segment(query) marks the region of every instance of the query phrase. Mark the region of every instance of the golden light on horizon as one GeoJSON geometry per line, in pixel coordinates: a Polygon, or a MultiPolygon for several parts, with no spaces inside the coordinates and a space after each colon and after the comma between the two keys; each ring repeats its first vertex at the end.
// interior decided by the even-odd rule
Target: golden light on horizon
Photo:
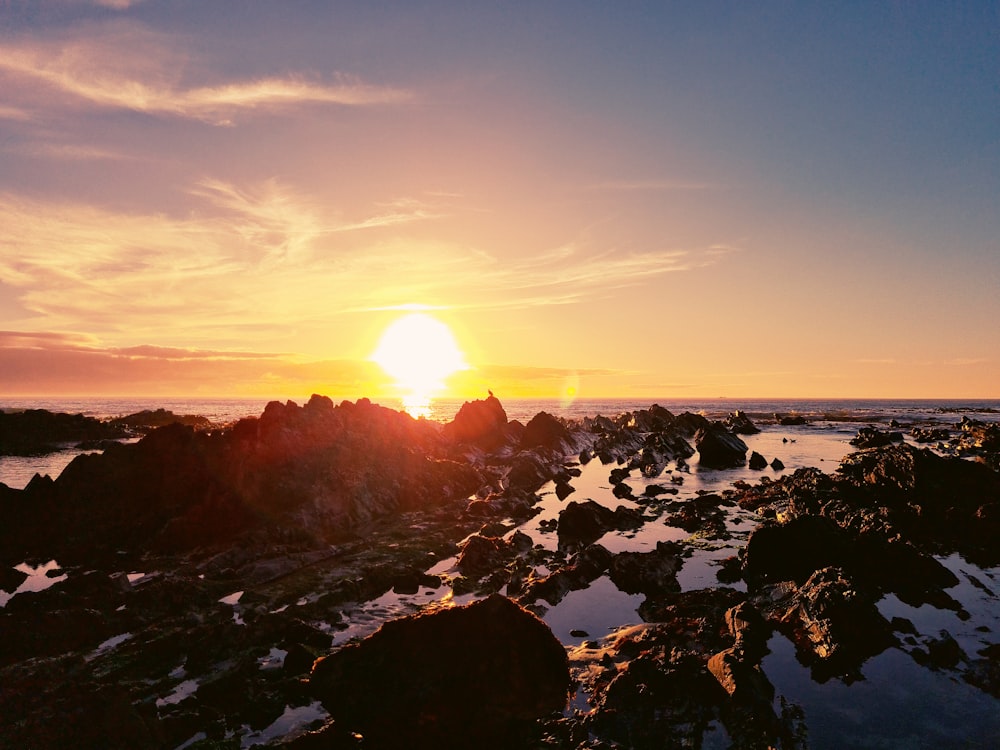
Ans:
{"type": "Polygon", "coordinates": [[[370,359],[376,363],[395,381],[406,411],[415,417],[429,416],[431,399],[445,390],[445,381],[452,374],[469,368],[450,328],[443,322],[427,313],[414,312],[396,319],[384,330],[370,359]]]}

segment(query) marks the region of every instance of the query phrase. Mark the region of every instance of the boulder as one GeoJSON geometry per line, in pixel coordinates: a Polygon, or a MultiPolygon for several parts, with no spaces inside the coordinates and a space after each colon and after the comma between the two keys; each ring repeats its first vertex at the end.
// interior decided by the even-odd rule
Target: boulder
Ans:
{"type": "Polygon", "coordinates": [[[620,590],[629,594],[661,595],[670,592],[680,592],[680,586],[676,576],[683,564],[680,547],[672,543],[660,541],[653,552],[619,552],[611,562],[609,575],[611,579],[620,590]]]}
{"type": "Polygon", "coordinates": [[[767,461],[761,454],[756,451],[753,451],[749,459],[748,464],[749,468],[755,470],[761,470],[767,467],[767,461]]]}
{"type": "Polygon", "coordinates": [[[444,432],[447,437],[456,443],[474,443],[492,446],[500,444],[503,440],[505,429],[508,423],[507,415],[500,401],[491,394],[488,398],[464,403],[451,423],[445,425],[444,432]]]}
{"type": "Polygon", "coordinates": [[[528,722],[566,707],[570,682],[567,656],[562,646],[543,622],[501,595],[494,595],[466,606],[407,617],[385,623],[376,633],[317,661],[309,679],[310,691],[320,700],[342,733],[360,733],[368,746],[384,748],[502,746],[506,742],[514,743],[528,722]]]}
{"type": "Polygon", "coordinates": [[[712,468],[726,468],[741,465],[745,462],[748,446],[738,437],[718,425],[713,424],[698,430],[694,437],[695,445],[699,454],[701,465],[712,468]]]}
{"type": "Polygon", "coordinates": [[[545,448],[557,451],[564,451],[570,441],[570,434],[567,428],[555,417],[543,411],[534,416],[525,427],[521,440],[521,446],[526,449],[537,448],[545,448]]]}
{"type": "Polygon", "coordinates": [[[584,546],[596,540],[606,532],[615,529],[622,530],[637,528],[643,524],[641,514],[634,510],[619,506],[613,511],[591,499],[581,503],[571,500],[559,514],[558,533],[560,546],[584,546]]]}
{"type": "Polygon", "coordinates": [[[742,410],[737,410],[729,415],[726,419],[724,423],[727,429],[734,434],[741,434],[745,435],[756,434],[761,431],[742,410]]]}
{"type": "Polygon", "coordinates": [[[904,439],[902,433],[897,431],[888,432],[880,430],[873,426],[866,426],[859,429],[858,434],[854,438],[850,440],[850,444],[863,449],[870,448],[880,447],[894,443],[902,443],[904,439]]]}

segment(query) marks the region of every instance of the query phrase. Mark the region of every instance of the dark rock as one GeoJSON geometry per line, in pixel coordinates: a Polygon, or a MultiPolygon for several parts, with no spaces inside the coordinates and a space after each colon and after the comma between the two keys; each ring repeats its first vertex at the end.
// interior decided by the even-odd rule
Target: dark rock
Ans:
{"type": "Polygon", "coordinates": [[[559,514],[558,533],[560,545],[576,545],[583,546],[596,540],[606,532],[614,529],[621,530],[638,528],[643,523],[641,515],[636,511],[619,506],[613,511],[591,499],[581,503],[571,500],[559,514]]]}
{"type": "Polygon", "coordinates": [[[910,433],[916,442],[921,443],[939,442],[949,440],[951,436],[951,431],[947,428],[913,427],[910,433]]]}
{"type": "Polygon", "coordinates": [[[575,488],[567,482],[558,482],[555,487],[555,492],[558,499],[563,500],[575,491],[575,488]]]}
{"type": "Polygon", "coordinates": [[[775,413],[775,418],[778,423],[783,426],[795,426],[807,424],[806,418],[800,415],[788,415],[782,416],[775,413]]]}
{"type": "Polygon", "coordinates": [[[0,412],[0,455],[17,455],[26,456],[46,454],[60,449],[63,444],[100,440],[111,440],[127,437],[129,433],[122,427],[79,414],[54,413],[43,409],[30,409],[18,412],[0,412]]]}
{"type": "Polygon", "coordinates": [[[862,448],[871,448],[880,447],[894,443],[902,443],[904,439],[902,433],[897,431],[889,432],[882,431],[873,426],[867,426],[859,429],[857,436],[850,441],[850,444],[862,448]]]}
{"type": "Polygon", "coordinates": [[[502,539],[496,538],[484,537],[477,534],[472,536],[465,542],[456,565],[465,575],[479,576],[491,572],[500,564],[504,557],[505,545],[502,539]]]}
{"type": "Polygon", "coordinates": [[[631,594],[643,593],[649,595],[659,595],[669,592],[679,592],[680,588],[676,575],[682,566],[681,549],[677,544],[659,541],[654,552],[622,552],[617,554],[611,562],[609,574],[610,578],[621,591],[631,594]]]}
{"type": "Polygon", "coordinates": [[[9,593],[13,593],[27,578],[27,574],[20,570],[10,567],[0,567],[0,589],[9,593]]]}
{"type": "Polygon", "coordinates": [[[761,431],[750,419],[743,411],[737,410],[729,415],[726,419],[724,423],[727,429],[734,434],[741,434],[745,435],[756,434],[761,431]]]}
{"type": "Polygon", "coordinates": [[[690,437],[694,436],[700,430],[707,429],[711,426],[711,422],[701,415],[689,412],[685,412],[677,416],[676,421],[676,426],[680,433],[685,436],[690,437]]]}
{"type": "Polygon", "coordinates": [[[781,471],[786,467],[780,459],[776,457],[772,461],[770,465],[772,469],[776,471],[781,471]]]}
{"type": "Polygon", "coordinates": [[[748,464],[749,468],[755,470],[761,470],[767,467],[767,461],[761,454],[756,451],[753,451],[749,459],[748,464]]]}
{"type": "Polygon", "coordinates": [[[609,475],[609,481],[613,484],[621,484],[629,476],[631,469],[627,467],[618,468],[612,469],[609,475]]]}
{"type": "Polygon", "coordinates": [[[445,426],[444,432],[447,437],[457,443],[473,443],[492,447],[501,444],[504,439],[504,431],[508,423],[507,415],[500,401],[491,394],[487,399],[465,402],[459,410],[452,422],[445,426]]]}
{"type": "Polygon", "coordinates": [[[795,643],[800,661],[812,667],[814,678],[822,682],[834,675],[858,677],[861,663],[897,643],[890,624],[877,610],[874,597],[864,592],[837,567],[829,567],[816,571],[794,594],[790,600],[763,610],[769,620],[789,634],[795,643]]]}
{"type": "Polygon", "coordinates": [[[523,583],[518,601],[524,605],[532,604],[541,598],[553,606],[557,604],[571,591],[587,588],[591,583],[606,572],[613,559],[613,554],[600,544],[592,544],[587,546],[570,559],[567,564],[555,570],[547,576],[542,577],[532,574],[523,583]]]}
{"type": "Polygon", "coordinates": [[[748,447],[740,438],[717,425],[710,425],[697,431],[694,437],[695,445],[700,457],[700,464],[707,467],[716,468],[725,468],[741,465],[745,462],[748,447]]]}
{"type": "Polygon", "coordinates": [[[495,595],[469,605],[390,621],[359,644],[347,646],[315,663],[309,685],[343,732],[359,732],[371,746],[388,748],[497,746],[517,740],[525,723],[564,707],[568,698],[569,676],[566,652],[545,624],[504,597],[495,595]]]}
{"type": "Polygon", "coordinates": [[[556,472],[556,468],[547,462],[540,456],[534,452],[526,451],[517,455],[512,462],[508,477],[509,486],[514,489],[532,492],[537,490],[554,476],[556,472]]]}
{"type": "Polygon", "coordinates": [[[286,674],[295,676],[307,674],[311,669],[317,657],[317,655],[303,644],[294,643],[289,646],[281,668],[286,674]]]}
{"type": "Polygon", "coordinates": [[[816,516],[802,516],[791,520],[784,525],[766,524],[757,528],[748,539],[743,559],[743,575],[748,582],[758,586],[770,582],[792,580],[801,585],[817,570],[827,567],[845,565],[851,557],[850,536],[833,521],[827,518],[816,516]]]}
{"type": "Polygon", "coordinates": [[[172,424],[183,424],[198,430],[210,429],[213,425],[206,417],[198,415],[178,415],[166,409],[160,408],[155,410],[145,410],[122,417],[116,418],[110,421],[111,425],[143,433],[147,433],[153,429],[172,424]]]}
{"type": "Polygon", "coordinates": [[[557,451],[563,451],[570,444],[570,434],[566,427],[555,417],[543,411],[535,415],[526,425],[521,441],[522,448],[545,448],[557,451]]]}

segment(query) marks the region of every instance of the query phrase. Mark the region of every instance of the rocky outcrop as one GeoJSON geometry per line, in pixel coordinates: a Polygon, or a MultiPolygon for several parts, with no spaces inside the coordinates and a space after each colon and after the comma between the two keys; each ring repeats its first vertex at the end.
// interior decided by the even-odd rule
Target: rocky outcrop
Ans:
{"type": "Polygon", "coordinates": [[[727,468],[744,464],[748,447],[740,438],[718,425],[709,425],[698,430],[694,437],[695,445],[699,455],[699,460],[701,465],[712,468],[727,468]]]}
{"type": "Polygon", "coordinates": [[[498,447],[505,440],[505,432],[508,422],[507,415],[500,401],[492,394],[486,399],[463,403],[452,422],[444,426],[444,434],[452,441],[458,443],[473,443],[488,448],[498,447]]]}
{"type": "Polygon", "coordinates": [[[105,422],[80,414],[55,413],[42,409],[31,409],[17,412],[5,412],[0,409],[0,455],[15,455],[22,456],[43,455],[60,449],[66,445],[89,441],[112,440],[128,437],[130,433],[122,426],[105,422]]]}
{"type": "Polygon", "coordinates": [[[898,431],[884,431],[872,426],[866,426],[859,429],[858,434],[850,440],[850,444],[862,448],[873,448],[885,446],[894,443],[902,443],[904,439],[902,433],[898,431]]]}
{"type": "Polygon", "coordinates": [[[642,517],[637,511],[620,506],[612,510],[592,500],[581,502],[571,501],[560,511],[558,521],[558,535],[561,546],[584,546],[599,539],[604,533],[613,529],[623,530],[637,528],[642,525],[642,517]]]}
{"type": "Polygon", "coordinates": [[[451,748],[514,746],[531,727],[530,721],[564,707],[568,699],[569,677],[566,652],[544,623],[503,596],[494,595],[470,605],[391,621],[359,644],[347,646],[315,663],[308,685],[334,719],[335,730],[345,736],[356,731],[373,747],[392,748],[430,747],[451,748]]]}
{"type": "Polygon", "coordinates": [[[154,410],[146,410],[110,420],[110,425],[120,427],[138,433],[145,434],[156,428],[173,424],[180,424],[192,427],[198,430],[210,429],[213,425],[210,420],[200,415],[178,415],[169,410],[161,408],[154,410]]]}
{"type": "Polygon", "coordinates": [[[226,542],[251,529],[265,529],[278,537],[337,535],[387,514],[431,507],[469,496],[485,484],[482,475],[471,464],[447,459],[448,447],[436,425],[414,420],[408,415],[375,405],[364,399],[335,406],[326,397],[315,396],[305,405],[270,403],[259,419],[243,419],[228,432],[208,434],[177,423],[156,429],[136,444],[115,446],[101,455],[79,455],[54,482],[32,482],[22,491],[7,491],[12,500],[0,507],[0,549],[10,562],[43,555],[68,560],[112,551],[179,550],[226,542]]]}
{"type": "Polygon", "coordinates": [[[724,422],[727,429],[734,434],[748,435],[761,433],[761,431],[743,411],[737,410],[729,415],[724,422]]]}
{"type": "Polygon", "coordinates": [[[766,460],[763,455],[753,450],[749,459],[748,464],[749,468],[755,470],[762,470],[768,465],[766,460]]]}

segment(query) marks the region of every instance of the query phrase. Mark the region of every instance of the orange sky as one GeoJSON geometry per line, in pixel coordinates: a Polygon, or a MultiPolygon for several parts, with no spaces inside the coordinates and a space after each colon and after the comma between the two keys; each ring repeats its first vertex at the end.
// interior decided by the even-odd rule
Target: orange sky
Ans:
{"type": "Polygon", "coordinates": [[[450,4],[421,3],[373,8],[302,2],[294,10],[221,3],[169,11],[158,3],[122,2],[0,7],[0,395],[243,395],[288,397],[317,392],[348,398],[396,394],[390,379],[369,360],[384,328],[408,309],[423,308],[450,327],[470,368],[448,381],[454,395],[561,396],[571,387],[582,397],[1000,397],[1000,106],[995,93],[997,9],[795,9],[781,16],[735,4],[709,10],[664,6],[618,10],[590,2],[457,12],[450,4]]]}

